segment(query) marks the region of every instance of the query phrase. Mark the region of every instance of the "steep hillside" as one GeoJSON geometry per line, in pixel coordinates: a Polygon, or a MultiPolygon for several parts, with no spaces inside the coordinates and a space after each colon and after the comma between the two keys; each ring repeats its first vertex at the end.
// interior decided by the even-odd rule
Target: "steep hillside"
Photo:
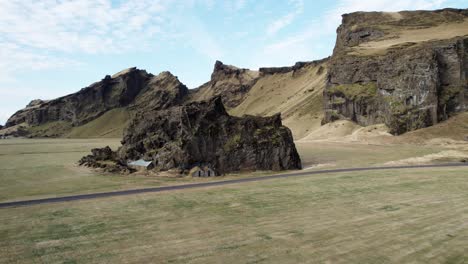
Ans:
{"type": "MultiPolygon", "coordinates": [[[[35,100],[11,117],[4,128],[0,130],[0,135],[11,134],[22,136],[119,137],[131,118],[138,112],[167,109],[172,106],[207,100],[219,96],[230,114],[236,116],[251,115],[268,116],[281,113],[284,124],[291,129],[295,140],[317,138],[342,133],[334,130],[335,125],[319,126],[339,120],[346,120],[357,123],[356,129],[377,124],[385,124],[391,134],[398,135],[411,131],[435,125],[468,109],[468,10],[445,9],[434,11],[404,11],[395,13],[377,12],[359,12],[343,15],[343,21],[337,32],[337,41],[332,57],[320,61],[300,62],[290,67],[261,68],[257,71],[235,67],[216,61],[210,80],[197,88],[190,90],[169,72],[163,72],[156,76],[135,68],[130,68],[103,79],[73,94],[49,101],[35,100]]],[[[338,127],[345,134],[354,124],[348,128],[338,127]]],[[[463,130],[457,130],[460,138],[464,137],[463,130]]]]}
{"type": "Polygon", "coordinates": [[[129,120],[132,112],[147,111],[157,109],[164,109],[174,105],[181,104],[189,90],[175,76],[168,72],[163,72],[156,76],[135,68],[130,68],[113,75],[107,76],[102,80],[82,89],[76,93],[48,101],[34,100],[26,108],[19,111],[9,118],[6,124],[6,128],[19,127],[24,131],[20,134],[35,137],[47,136],[56,137],[61,136],[78,137],[104,137],[115,136],[120,137],[124,127],[129,120]]]}
{"type": "Polygon", "coordinates": [[[117,138],[122,137],[124,129],[128,124],[131,117],[131,113],[128,109],[124,108],[117,108],[108,111],[99,117],[81,126],[73,127],[69,133],[64,136],[74,138],[91,138],[95,137],[106,138],[117,138]]]}
{"type": "Polygon", "coordinates": [[[243,101],[245,97],[259,78],[259,72],[247,69],[243,69],[230,65],[226,65],[219,61],[216,61],[210,81],[191,91],[189,101],[200,101],[207,100],[216,96],[221,96],[226,107],[231,108],[236,106],[243,101]]]}
{"type": "Polygon", "coordinates": [[[247,114],[265,116],[281,113],[283,119],[283,123],[292,130],[295,139],[299,139],[311,131],[319,127],[323,114],[322,108],[323,104],[322,96],[327,73],[327,60],[303,63],[298,63],[292,67],[270,68],[260,68],[260,77],[241,103],[228,111],[235,116],[241,116],[247,114]]]}
{"type": "Polygon", "coordinates": [[[330,62],[328,82],[324,94],[325,115],[324,122],[329,122],[339,119],[348,119],[365,126],[373,124],[384,123],[389,127],[392,134],[400,134],[413,130],[430,126],[447,119],[455,113],[468,110],[468,87],[466,77],[468,73],[468,10],[445,9],[436,11],[425,11],[390,13],[375,12],[367,13],[360,12],[344,15],[342,24],[338,29],[337,43],[330,62]]]}

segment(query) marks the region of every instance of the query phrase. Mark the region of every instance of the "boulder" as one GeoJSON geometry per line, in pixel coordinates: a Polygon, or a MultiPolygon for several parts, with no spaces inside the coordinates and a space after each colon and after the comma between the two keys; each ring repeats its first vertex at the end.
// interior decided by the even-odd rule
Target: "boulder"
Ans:
{"type": "Polygon", "coordinates": [[[84,166],[92,168],[97,168],[103,170],[104,172],[115,173],[121,173],[126,174],[134,172],[135,170],[128,166],[124,163],[119,160],[116,152],[112,151],[110,147],[107,146],[103,148],[95,148],[90,151],[93,154],[82,157],[78,162],[79,166],[84,166]]]}
{"type": "Polygon", "coordinates": [[[279,114],[269,117],[256,117],[252,116],[236,117],[230,116],[225,110],[221,97],[216,97],[208,101],[195,102],[162,110],[138,113],[132,120],[124,135],[122,145],[115,155],[110,149],[92,150],[93,154],[82,159],[79,164],[92,164],[96,160],[108,159],[122,163],[128,161],[141,159],[152,162],[155,170],[162,171],[175,169],[182,173],[188,173],[190,169],[196,166],[202,167],[206,166],[212,169],[218,174],[246,170],[284,170],[301,169],[301,161],[294,144],[291,132],[288,128],[283,126],[279,114]]]}

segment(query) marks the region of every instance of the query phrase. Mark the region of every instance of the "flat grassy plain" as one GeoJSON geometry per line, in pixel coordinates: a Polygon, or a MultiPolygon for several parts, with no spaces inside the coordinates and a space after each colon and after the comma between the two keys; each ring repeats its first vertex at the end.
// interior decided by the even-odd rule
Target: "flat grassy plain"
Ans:
{"type": "MultiPolygon", "coordinates": [[[[191,182],[199,182],[244,177],[257,176],[274,172],[263,172],[251,173],[212,178],[198,178],[186,177],[182,178],[166,177],[150,177],[143,175],[107,175],[77,166],[76,163],[81,157],[90,153],[90,149],[108,145],[115,150],[120,144],[119,139],[12,139],[10,140],[0,140],[0,202],[87,193],[167,185],[183,184],[191,182]]],[[[381,145],[351,144],[320,142],[297,143],[304,167],[309,167],[315,164],[325,164],[318,169],[352,167],[377,166],[389,161],[440,152],[441,147],[429,147],[406,145],[381,145]]]]}
{"type": "Polygon", "coordinates": [[[468,174],[465,168],[439,168],[332,174],[301,177],[156,194],[149,194],[4,209],[0,209],[0,263],[468,263],[468,174]]]}
{"type": "MultiPolygon", "coordinates": [[[[207,188],[24,207],[0,209],[0,263],[282,263],[402,263],[412,262],[435,263],[468,263],[468,173],[466,168],[438,168],[328,174],[207,188]]],[[[0,201],[7,201],[175,184],[246,177],[253,174],[232,175],[210,179],[110,175],[106,175],[76,166],[76,161],[95,147],[110,146],[115,149],[119,144],[119,139],[16,139],[0,141],[0,201]]],[[[319,163],[331,168],[377,166],[389,161],[440,152],[444,148],[412,145],[377,145],[324,142],[302,142],[297,145],[305,167],[319,163]]]]}

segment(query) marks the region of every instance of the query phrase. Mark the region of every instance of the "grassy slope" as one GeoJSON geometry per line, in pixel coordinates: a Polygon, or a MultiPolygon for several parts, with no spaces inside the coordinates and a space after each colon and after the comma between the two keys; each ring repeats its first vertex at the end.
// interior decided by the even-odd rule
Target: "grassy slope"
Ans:
{"type": "Polygon", "coordinates": [[[318,66],[310,66],[303,68],[295,73],[291,72],[281,74],[267,75],[261,78],[252,88],[246,98],[240,105],[235,108],[230,110],[230,114],[241,116],[245,114],[256,115],[272,115],[281,111],[284,125],[288,126],[292,131],[295,139],[300,139],[310,131],[320,126],[320,123],[323,116],[323,106],[322,95],[325,84],[326,71],[325,69],[318,75],[319,68],[327,66],[323,64],[318,66]]]}
{"type": "Polygon", "coordinates": [[[410,132],[403,135],[400,137],[409,142],[413,141],[428,140],[436,138],[448,138],[456,140],[467,140],[468,136],[468,112],[464,112],[457,115],[445,121],[430,127],[410,132]]]}
{"type": "Polygon", "coordinates": [[[8,209],[2,209],[0,217],[0,263],[241,263],[464,263],[468,261],[466,242],[468,235],[468,182],[465,168],[453,169],[407,170],[399,171],[346,173],[276,180],[225,187],[122,197],[8,209]]]}
{"type": "Polygon", "coordinates": [[[366,42],[353,49],[354,54],[367,55],[382,54],[392,48],[397,48],[409,43],[413,45],[427,41],[448,39],[460,36],[464,36],[468,34],[468,19],[461,22],[444,23],[436,26],[419,29],[407,29],[395,30],[393,33],[394,37],[387,39],[378,41],[366,42]]]}
{"type": "Polygon", "coordinates": [[[91,138],[95,137],[104,138],[121,138],[123,134],[124,129],[128,123],[130,118],[130,114],[127,109],[120,108],[118,109],[113,109],[107,112],[98,118],[84,125],[78,127],[74,127],[71,131],[66,137],[75,138],[91,138]]]}
{"type": "Polygon", "coordinates": [[[440,144],[456,144],[461,148],[468,149],[468,142],[465,141],[468,139],[468,113],[464,112],[456,115],[447,120],[433,126],[409,132],[399,136],[392,136],[384,131],[389,130],[383,125],[375,125],[366,127],[362,127],[350,121],[342,120],[327,124],[313,131],[301,139],[301,141],[329,141],[346,143],[355,141],[363,143],[382,144],[425,144],[429,145],[440,144]]]}

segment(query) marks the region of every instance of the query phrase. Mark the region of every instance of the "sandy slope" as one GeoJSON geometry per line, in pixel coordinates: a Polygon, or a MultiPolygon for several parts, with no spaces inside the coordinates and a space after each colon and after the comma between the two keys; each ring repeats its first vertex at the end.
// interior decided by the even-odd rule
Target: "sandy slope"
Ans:
{"type": "Polygon", "coordinates": [[[282,115],[283,123],[291,129],[296,140],[301,138],[310,132],[319,127],[323,114],[323,106],[322,95],[325,84],[325,79],[326,75],[325,64],[315,66],[309,65],[295,72],[279,73],[271,75],[266,75],[259,79],[251,89],[245,100],[239,105],[229,111],[231,115],[241,116],[245,114],[254,115],[272,115],[280,112],[282,115]]]}
{"type": "Polygon", "coordinates": [[[466,19],[462,22],[445,23],[437,26],[419,29],[408,29],[397,31],[387,38],[383,40],[380,40],[363,43],[352,49],[354,54],[367,55],[376,54],[384,52],[390,48],[398,46],[407,43],[415,44],[431,40],[437,40],[450,39],[456,37],[468,35],[468,19],[466,19]]]}

